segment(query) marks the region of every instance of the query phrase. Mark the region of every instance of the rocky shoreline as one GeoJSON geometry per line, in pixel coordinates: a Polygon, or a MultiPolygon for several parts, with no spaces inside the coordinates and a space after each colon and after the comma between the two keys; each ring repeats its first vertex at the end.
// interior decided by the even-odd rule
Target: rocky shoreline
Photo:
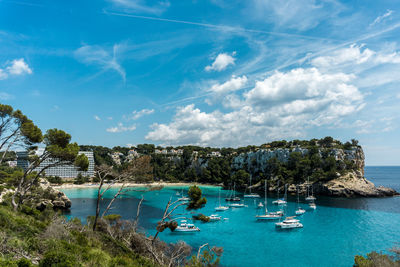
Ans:
{"type": "MultiPolygon", "coordinates": [[[[371,182],[364,177],[362,173],[358,171],[350,172],[342,176],[338,173],[338,178],[325,182],[307,183],[299,184],[299,194],[307,194],[307,186],[312,186],[314,195],[321,195],[335,197],[344,197],[348,198],[357,197],[388,197],[400,195],[400,193],[393,189],[381,186],[377,187],[371,182]]],[[[297,190],[297,186],[294,184],[288,184],[288,194],[296,194],[297,190]]],[[[252,188],[259,191],[263,191],[263,185],[259,184],[255,184],[252,188]]],[[[267,190],[274,192],[278,189],[272,186],[267,190]]],[[[283,184],[280,188],[282,193],[284,189],[283,184]]]]}

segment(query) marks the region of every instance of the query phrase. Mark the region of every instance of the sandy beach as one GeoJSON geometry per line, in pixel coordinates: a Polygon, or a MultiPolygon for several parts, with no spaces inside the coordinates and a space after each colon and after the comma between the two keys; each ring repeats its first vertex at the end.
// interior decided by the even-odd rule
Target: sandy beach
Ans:
{"type": "MultiPolygon", "coordinates": [[[[126,183],[125,186],[128,187],[176,187],[191,186],[196,185],[204,187],[218,187],[218,185],[205,184],[195,183],[184,183],[182,182],[176,183],[158,182],[155,182],[151,183],[126,183]]],[[[52,185],[53,188],[58,189],[89,188],[96,188],[100,185],[97,183],[86,183],[82,184],[64,183],[66,184],[58,185],[52,185]]],[[[118,187],[122,186],[122,183],[115,183],[110,186],[113,187],[118,187]]],[[[104,184],[103,187],[105,187],[109,186],[109,184],[104,184]]]]}

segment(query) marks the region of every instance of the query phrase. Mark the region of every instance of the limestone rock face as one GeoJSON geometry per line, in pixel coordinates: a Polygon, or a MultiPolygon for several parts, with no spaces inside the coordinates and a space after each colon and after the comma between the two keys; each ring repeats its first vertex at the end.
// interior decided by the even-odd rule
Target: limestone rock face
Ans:
{"type": "Polygon", "coordinates": [[[66,210],[70,208],[72,204],[71,200],[62,192],[53,188],[47,180],[43,179],[40,180],[40,185],[43,190],[44,190],[46,198],[40,200],[36,207],[39,210],[43,210],[47,207],[51,207],[55,209],[57,209],[66,210]]]}
{"type": "MultiPolygon", "coordinates": [[[[399,195],[399,193],[392,189],[383,187],[377,187],[371,182],[364,177],[364,161],[365,157],[362,148],[355,145],[352,149],[347,150],[336,148],[332,148],[328,150],[320,149],[319,151],[320,157],[324,153],[334,157],[338,164],[345,164],[345,161],[352,162],[355,167],[354,170],[348,172],[343,176],[339,173],[336,174],[336,178],[326,182],[320,181],[311,185],[313,189],[314,194],[343,197],[354,197],[358,196],[367,197],[379,197],[399,195]]],[[[291,152],[299,152],[304,156],[309,152],[308,149],[298,146],[294,148],[260,149],[254,152],[243,153],[237,156],[233,159],[232,168],[237,170],[250,167],[252,173],[263,172],[267,169],[269,160],[274,157],[283,162],[288,162],[291,152]]],[[[306,182],[300,185],[288,184],[288,193],[297,193],[297,185],[301,194],[306,193],[308,184],[306,182]]],[[[262,184],[253,185],[254,190],[264,190],[262,184]]],[[[276,186],[271,185],[268,191],[276,191],[276,186]]],[[[285,189],[282,183],[280,186],[281,193],[285,189]]],[[[271,178],[274,180],[278,178],[271,178]]]]}

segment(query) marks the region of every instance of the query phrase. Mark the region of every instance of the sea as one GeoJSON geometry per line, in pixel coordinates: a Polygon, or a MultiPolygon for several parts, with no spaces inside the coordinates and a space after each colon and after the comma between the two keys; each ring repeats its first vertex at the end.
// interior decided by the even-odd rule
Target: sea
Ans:
{"type": "MultiPolygon", "coordinates": [[[[158,235],[164,242],[174,242],[182,240],[192,246],[194,254],[199,247],[207,242],[211,246],[222,247],[224,252],[221,258],[221,266],[353,266],[355,255],[365,255],[372,251],[388,253],[391,248],[400,245],[400,197],[374,198],[334,198],[318,196],[316,202],[317,210],[310,210],[303,196],[298,204],[296,196],[289,196],[285,210],[287,215],[293,215],[299,204],[307,212],[299,218],[304,227],[299,229],[279,230],[272,221],[257,221],[255,216],[263,211],[257,208],[259,201],[264,202],[264,195],[259,199],[244,199],[247,207],[230,209],[222,212],[215,212],[214,208],[219,204],[219,195],[221,195],[221,204],[225,204],[224,198],[231,192],[212,186],[199,186],[207,200],[206,206],[192,213],[180,206],[174,213],[176,217],[191,218],[193,214],[201,213],[207,215],[218,213],[222,217],[221,221],[206,223],[197,221],[193,223],[200,228],[200,232],[185,234],[172,232],[168,229],[158,235]]],[[[165,187],[161,190],[147,192],[140,188],[136,188],[117,199],[110,213],[119,214],[125,219],[132,219],[136,217],[137,206],[142,195],[144,200],[139,221],[141,231],[154,236],[156,225],[162,215],[167,202],[178,198],[177,194],[187,194],[188,187],[165,187]]],[[[95,188],[77,189],[62,189],[72,201],[72,209],[65,215],[69,218],[79,217],[84,223],[88,215],[93,215],[95,211],[95,200],[97,192],[95,188]]],[[[369,166],[365,168],[365,177],[377,185],[381,185],[393,188],[400,192],[400,166],[391,167],[369,166]]],[[[276,199],[275,195],[269,195],[267,203],[270,211],[279,209],[271,202],[276,199]]],[[[111,198],[117,189],[111,189],[103,198],[111,198]]]]}

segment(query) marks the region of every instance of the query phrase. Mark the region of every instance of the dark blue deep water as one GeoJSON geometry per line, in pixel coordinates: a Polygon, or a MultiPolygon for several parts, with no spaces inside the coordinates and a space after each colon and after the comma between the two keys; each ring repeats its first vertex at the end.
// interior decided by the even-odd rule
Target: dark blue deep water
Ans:
{"type": "MultiPolygon", "coordinates": [[[[201,231],[194,234],[183,234],[171,233],[168,229],[159,235],[161,239],[167,242],[174,242],[182,239],[195,248],[205,243],[225,248],[222,258],[222,266],[352,266],[354,259],[354,255],[367,253],[373,250],[380,251],[386,251],[400,243],[400,197],[384,198],[358,198],[352,199],[319,197],[316,202],[318,208],[314,211],[308,210],[306,203],[301,204],[308,211],[300,218],[305,228],[286,231],[278,231],[273,222],[257,222],[254,217],[258,211],[254,200],[246,199],[247,208],[232,209],[221,213],[222,217],[230,219],[219,222],[205,224],[196,222],[201,231]]],[[[163,209],[170,198],[176,199],[176,192],[181,190],[181,187],[166,187],[160,191],[146,192],[132,192],[117,200],[111,213],[121,214],[125,219],[135,218],[137,205],[142,193],[145,198],[140,219],[141,229],[149,234],[154,234],[156,223],[162,215],[163,209]]],[[[71,211],[67,216],[78,217],[83,220],[94,213],[96,189],[63,189],[73,202],[71,211]]],[[[388,186],[400,191],[400,167],[365,167],[365,176],[377,185],[388,186]]],[[[207,215],[214,213],[214,208],[218,199],[218,187],[201,187],[208,201],[207,206],[198,211],[207,215]]],[[[289,198],[287,209],[288,214],[293,214],[296,207],[295,198],[289,198]]],[[[179,208],[175,214],[191,217],[191,214],[179,208]]],[[[269,198],[269,209],[275,208],[272,204],[273,198],[269,198]]],[[[112,196],[115,190],[106,196],[106,198],[112,196]]],[[[221,190],[223,197],[227,192],[221,190]]]]}

